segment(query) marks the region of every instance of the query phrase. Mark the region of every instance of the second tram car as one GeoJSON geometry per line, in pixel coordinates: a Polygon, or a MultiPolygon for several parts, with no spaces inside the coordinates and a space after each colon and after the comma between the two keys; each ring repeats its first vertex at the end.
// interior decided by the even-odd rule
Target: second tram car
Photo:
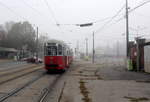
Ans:
{"type": "Polygon", "coordinates": [[[73,60],[73,52],[67,44],[66,44],[62,41],[55,40],[51,40],[47,42],[44,45],[44,59],[45,69],[49,71],[52,70],[60,70],[65,71],[68,67],[69,69],[69,66],[73,60]]]}

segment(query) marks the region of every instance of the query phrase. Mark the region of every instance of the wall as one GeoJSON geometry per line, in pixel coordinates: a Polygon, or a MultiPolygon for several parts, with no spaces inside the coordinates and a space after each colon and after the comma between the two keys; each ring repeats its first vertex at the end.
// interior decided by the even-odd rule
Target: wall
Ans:
{"type": "Polygon", "coordinates": [[[150,45],[148,45],[144,47],[144,68],[145,72],[149,72],[150,74],[150,45]]]}

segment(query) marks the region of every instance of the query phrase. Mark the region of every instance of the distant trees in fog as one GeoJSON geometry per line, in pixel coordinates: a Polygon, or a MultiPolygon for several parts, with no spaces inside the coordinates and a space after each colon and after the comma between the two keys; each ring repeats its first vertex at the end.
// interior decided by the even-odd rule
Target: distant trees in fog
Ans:
{"type": "MultiPolygon", "coordinates": [[[[22,48],[26,48],[28,51],[32,52],[35,52],[36,48],[36,32],[33,27],[29,22],[25,21],[23,22],[8,22],[3,25],[0,25],[0,47],[4,47],[15,48],[19,50],[24,49],[22,48]]],[[[39,43],[41,43],[40,41],[44,41],[43,40],[40,40],[39,39],[39,43]]],[[[44,39],[42,38],[44,37],[40,38],[40,39],[44,39]]]]}

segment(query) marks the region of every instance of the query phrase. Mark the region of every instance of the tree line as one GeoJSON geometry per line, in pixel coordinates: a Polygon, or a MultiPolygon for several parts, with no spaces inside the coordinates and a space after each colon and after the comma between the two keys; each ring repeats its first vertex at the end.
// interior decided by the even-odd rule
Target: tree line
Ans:
{"type": "MultiPolygon", "coordinates": [[[[28,21],[20,22],[14,22],[10,21],[12,22],[6,22],[5,24],[1,25],[0,26],[0,47],[3,47],[14,48],[18,50],[26,49],[27,50],[31,52],[35,52],[36,50],[36,42],[37,38],[36,36],[36,32],[34,28],[28,21]]],[[[40,36],[39,39],[39,46],[43,46],[42,45],[44,41],[47,37],[43,36],[40,36]]]]}

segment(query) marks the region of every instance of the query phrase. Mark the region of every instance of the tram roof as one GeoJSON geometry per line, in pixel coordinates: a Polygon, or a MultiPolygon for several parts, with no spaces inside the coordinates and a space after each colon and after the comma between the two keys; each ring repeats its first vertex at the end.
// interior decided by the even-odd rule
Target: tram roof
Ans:
{"type": "Polygon", "coordinates": [[[60,44],[66,46],[68,46],[64,41],[52,39],[50,40],[49,40],[45,43],[55,43],[60,44]]]}

